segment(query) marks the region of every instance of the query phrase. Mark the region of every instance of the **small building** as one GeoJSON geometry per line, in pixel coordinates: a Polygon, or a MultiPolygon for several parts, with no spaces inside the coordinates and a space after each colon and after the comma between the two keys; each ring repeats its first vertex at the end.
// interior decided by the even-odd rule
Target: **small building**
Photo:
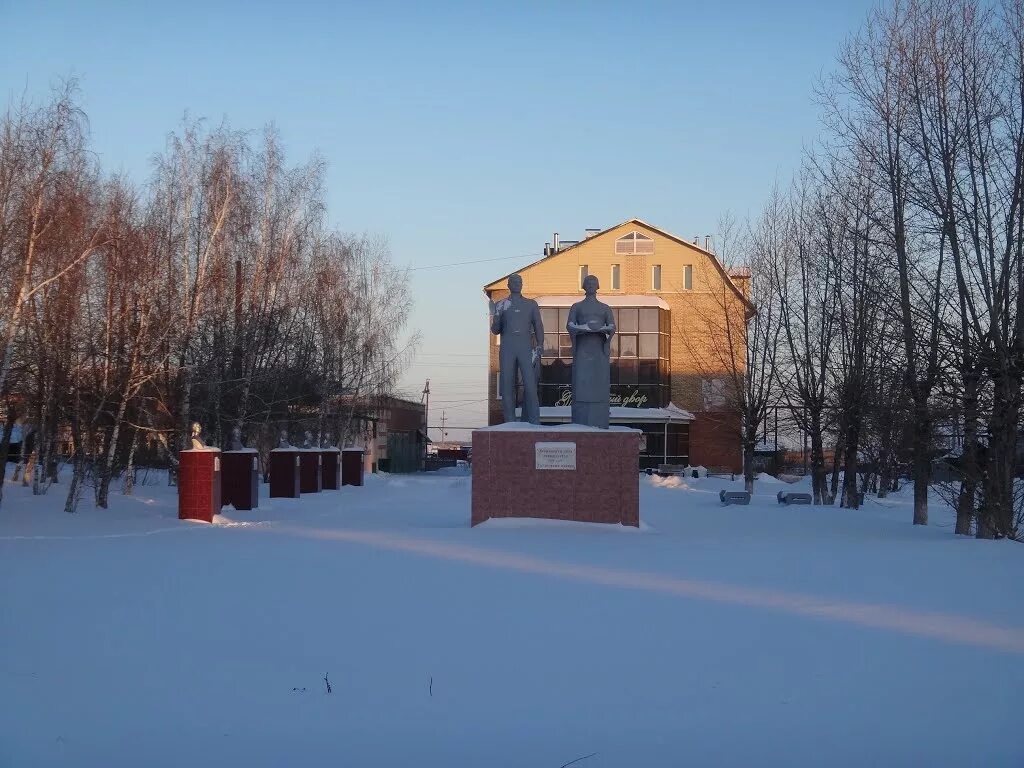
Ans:
{"type": "Polygon", "coordinates": [[[396,473],[423,471],[428,441],[425,404],[419,402],[388,396],[375,399],[373,410],[375,425],[374,436],[368,447],[375,470],[396,473]]]}
{"type": "MultiPolygon", "coordinates": [[[[669,464],[698,465],[731,472],[741,472],[742,460],[739,413],[731,396],[745,360],[746,324],[755,311],[748,298],[749,270],[727,271],[711,251],[634,218],[604,231],[590,230],[582,241],[559,241],[557,235],[545,246],[543,258],[512,271],[522,276],[524,295],[539,302],[545,332],[540,364],[541,423],[552,424],[570,422],[572,345],[565,327],[570,306],[583,298],[582,279],[595,274],[600,282],[599,299],[613,308],[617,331],[611,342],[611,423],[642,430],[640,468],[669,464]]],[[[522,394],[499,392],[499,338],[489,333],[488,423],[502,423],[501,398],[522,394]]],[[[507,274],[484,286],[485,295],[494,302],[508,296],[507,274]]]]}

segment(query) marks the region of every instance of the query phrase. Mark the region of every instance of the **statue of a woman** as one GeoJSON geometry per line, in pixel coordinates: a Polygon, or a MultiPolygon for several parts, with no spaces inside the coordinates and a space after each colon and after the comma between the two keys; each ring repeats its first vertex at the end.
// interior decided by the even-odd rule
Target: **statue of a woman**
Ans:
{"type": "Polygon", "coordinates": [[[615,332],[614,314],[609,306],[599,301],[596,296],[599,285],[596,275],[588,275],[582,283],[586,296],[583,300],[572,305],[569,312],[566,328],[572,339],[573,360],[572,365],[572,422],[607,429],[609,423],[610,401],[610,338],[615,332]]]}

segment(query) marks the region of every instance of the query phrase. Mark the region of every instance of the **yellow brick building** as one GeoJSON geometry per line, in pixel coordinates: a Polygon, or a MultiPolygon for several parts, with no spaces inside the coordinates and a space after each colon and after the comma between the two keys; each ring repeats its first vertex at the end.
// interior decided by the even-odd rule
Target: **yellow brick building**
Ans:
{"type": "MultiPolygon", "coordinates": [[[[583,297],[582,278],[591,273],[600,281],[599,299],[613,307],[618,331],[612,340],[611,423],[642,428],[641,468],[665,463],[699,465],[736,472],[741,468],[739,417],[730,394],[743,366],[746,322],[754,310],[746,296],[748,277],[738,270],[730,274],[710,251],[634,218],[604,231],[589,230],[583,240],[547,243],[544,258],[513,271],[523,277],[523,295],[536,300],[541,308],[545,333],[540,370],[541,422],[548,424],[568,422],[571,399],[571,346],[565,326],[568,308],[583,297]]],[[[498,338],[491,334],[489,348],[488,414],[491,425],[502,422],[500,398],[507,395],[498,391],[498,338]]],[[[494,302],[508,295],[507,274],[483,287],[488,298],[494,302]]]]}

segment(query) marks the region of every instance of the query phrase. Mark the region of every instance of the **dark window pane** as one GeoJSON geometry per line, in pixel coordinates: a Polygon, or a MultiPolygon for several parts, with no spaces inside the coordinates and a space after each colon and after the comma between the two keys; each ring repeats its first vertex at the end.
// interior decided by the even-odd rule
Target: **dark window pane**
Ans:
{"type": "Polygon", "coordinates": [[[658,359],[659,354],[658,345],[658,334],[652,333],[641,333],[639,339],[639,357],[647,359],[658,359]]]}
{"type": "Polygon", "coordinates": [[[548,357],[558,357],[558,333],[545,333],[544,338],[543,356],[548,357]]]}
{"type": "Polygon", "coordinates": [[[616,290],[620,290],[620,266],[617,264],[613,264],[611,270],[611,289],[616,290]]]}
{"type": "Polygon", "coordinates": [[[557,308],[549,308],[540,308],[541,319],[546,331],[557,331],[558,319],[558,312],[557,308]]]}
{"type": "Polygon", "coordinates": [[[553,373],[552,380],[553,382],[563,386],[571,384],[571,368],[570,361],[560,360],[554,363],[552,373],[553,373]]]}
{"type": "Polygon", "coordinates": [[[620,357],[637,357],[637,335],[619,335],[620,353],[620,357]]]}
{"type": "Polygon", "coordinates": [[[637,361],[634,359],[621,359],[618,361],[619,371],[619,385],[636,385],[638,372],[637,369],[637,361]]]}
{"type": "Polygon", "coordinates": [[[639,371],[639,383],[644,384],[660,384],[660,377],[658,367],[658,362],[655,360],[641,360],[638,367],[639,371]]]}
{"type": "Polygon", "coordinates": [[[657,308],[641,308],[639,311],[639,331],[644,332],[659,332],[658,322],[659,321],[657,308]]]}
{"type": "Polygon", "coordinates": [[[619,355],[619,336],[616,334],[611,337],[609,345],[610,349],[609,353],[611,358],[617,358],[619,355]]]}
{"type": "Polygon", "coordinates": [[[635,308],[621,308],[619,311],[619,323],[616,329],[620,332],[629,333],[634,333],[638,331],[638,310],[635,308]]]}
{"type": "Polygon", "coordinates": [[[654,265],[652,271],[652,289],[656,291],[661,291],[661,265],[654,265]]]}

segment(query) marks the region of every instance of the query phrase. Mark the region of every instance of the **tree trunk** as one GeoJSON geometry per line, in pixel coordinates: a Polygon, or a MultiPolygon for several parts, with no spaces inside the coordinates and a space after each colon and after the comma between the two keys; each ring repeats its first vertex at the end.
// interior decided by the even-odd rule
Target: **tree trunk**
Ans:
{"type": "Polygon", "coordinates": [[[970,535],[972,518],[974,517],[980,471],[978,433],[978,393],[980,382],[977,376],[966,376],[964,384],[964,439],[960,461],[961,484],[956,507],[956,520],[955,533],[959,535],[970,535]]]}
{"type": "Polygon", "coordinates": [[[755,443],[748,439],[744,441],[743,471],[744,469],[744,490],[752,495],[754,491],[754,469],[755,443]]]}
{"type": "Polygon", "coordinates": [[[15,414],[14,410],[8,407],[5,421],[3,427],[3,433],[0,437],[0,504],[2,504],[3,491],[12,433],[15,421],[15,414]]]}
{"type": "Polygon", "coordinates": [[[915,397],[914,412],[915,421],[913,430],[912,463],[914,490],[914,502],[913,525],[928,525],[928,494],[931,476],[930,437],[931,437],[930,416],[927,401],[923,396],[915,397]]]}
{"type": "Polygon", "coordinates": [[[827,476],[825,466],[823,441],[820,416],[812,413],[810,428],[810,442],[813,503],[817,505],[824,505],[828,503],[826,492],[827,476]]]}
{"type": "Polygon", "coordinates": [[[85,464],[85,449],[80,422],[78,418],[72,418],[71,423],[71,433],[74,453],[73,470],[65,503],[65,513],[76,513],[84,485],[85,464]]]}
{"type": "Polygon", "coordinates": [[[834,452],[831,474],[829,499],[828,504],[833,504],[838,495],[839,472],[840,458],[844,451],[845,442],[843,433],[841,433],[834,452]]]}
{"type": "Polygon", "coordinates": [[[123,487],[123,494],[129,496],[133,494],[135,478],[134,457],[136,451],[138,440],[138,431],[134,429],[130,447],[123,487]]]}
{"type": "Polygon", "coordinates": [[[842,496],[840,506],[854,509],[859,508],[859,494],[857,484],[859,435],[857,426],[851,422],[848,431],[845,447],[844,473],[842,489],[842,496]]]}
{"type": "Polygon", "coordinates": [[[978,538],[992,538],[1012,535],[1014,516],[1014,499],[1013,488],[1015,471],[1019,410],[1016,397],[1020,385],[1013,376],[1004,374],[996,382],[989,425],[989,440],[983,484],[983,503],[979,511],[978,538]]]}

